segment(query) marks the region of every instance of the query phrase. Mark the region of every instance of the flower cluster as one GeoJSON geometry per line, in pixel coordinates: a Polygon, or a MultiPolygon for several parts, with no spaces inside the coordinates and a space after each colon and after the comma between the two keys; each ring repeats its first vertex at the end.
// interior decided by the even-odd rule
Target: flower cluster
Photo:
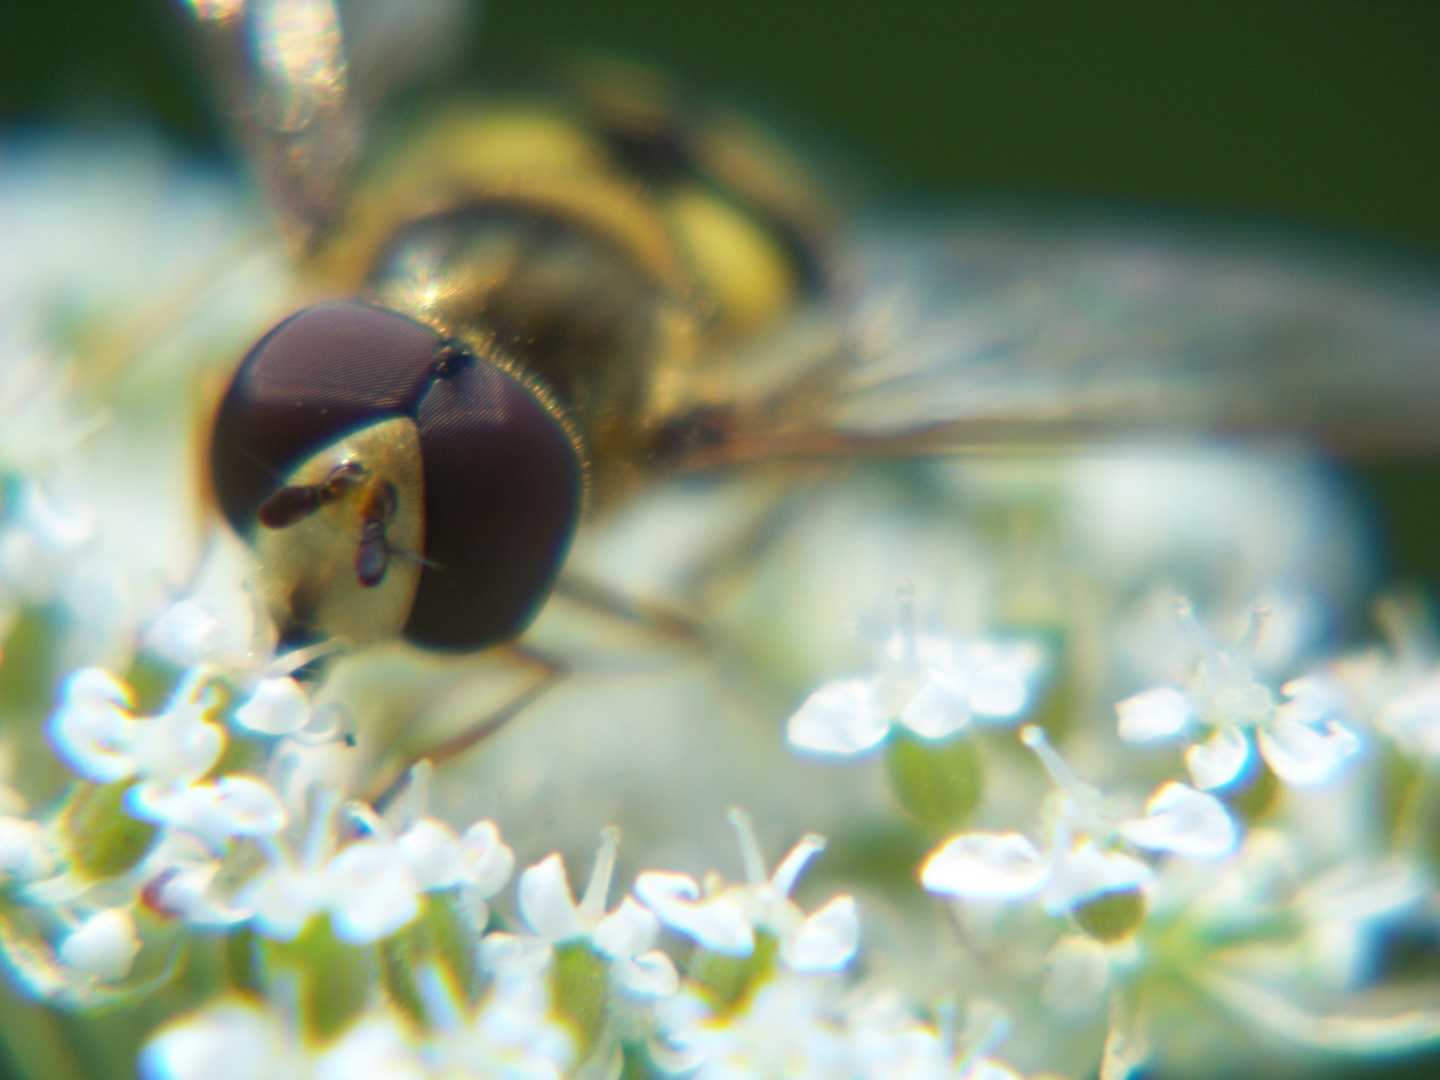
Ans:
{"type": "Polygon", "coordinates": [[[155,717],[135,713],[133,688],[111,672],[88,668],[69,677],[48,726],[55,750],[80,778],[61,811],[47,821],[0,818],[11,920],[0,944],[25,988],[44,1001],[78,1007],[133,1004],[176,975],[174,960],[146,965],[146,952],[166,948],[178,927],[223,936],[234,955],[228,992],[156,1032],[141,1056],[142,1075],[157,1080],[275,1076],[563,1076],[593,1068],[611,1076],[630,1059],[665,1074],[728,1075],[765,1040],[789,1042],[789,1024],[800,1022],[814,1039],[775,1051],[847,1076],[857,1067],[899,1073],[923,1050],[937,1078],[954,1066],[935,1025],[909,1014],[851,1016],[844,998],[845,976],[860,946],[860,924],[855,899],[842,894],[807,915],[789,895],[824,839],[807,834],[769,874],[748,815],[731,810],[747,876],[743,886],[656,869],[638,874],[633,892],[609,907],[620,831],[606,828],[584,894],[576,902],[561,854],[550,854],[517,876],[513,924],[490,908],[512,877],[516,859],[492,821],[479,821],[460,834],[424,812],[430,764],[412,767],[404,794],[383,815],[313,778],[288,801],[273,778],[296,769],[281,743],[311,721],[306,691],[290,676],[264,676],[244,693],[212,669],[184,671],[164,709],[155,717]],[[253,773],[219,771],[228,738],[271,741],[253,773]],[[360,982],[342,991],[329,983],[337,972],[360,982]]]}
{"type": "MultiPolygon", "coordinates": [[[[289,305],[276,250],[250,236],[233,193],[130,145],[82,159],[33,148],[0,161],[0,956],[42,1031],[58,1009],[101,1069],[156,1080],[671,1080],[1016,1080],[1019,1076],[1252,1075],[1439,1047],[1440,643],[1422,603],[1390,597],[1376,608],[1383,641],[1326,643],[1289,609],[1345,609],[1363,578],[1336,495],[1304,465],[1206,449],[1183,461],[1139,453],[1040,462],[880,465],[796,490],[771,481],[673,483],[579,532],[572,579],[516,646],[470,657],[325,641],[279,656],[249,550],[214,524],[192,481],[197,399],[289,305]],[[850,633],[885,610],[901,577],[898,630],[850,633]],[[570,872],[600,834],[583,886],[570,872]],[[147,307],[135,293],[190,299],[147,307]]],[[[34,1076],[75,1074],[59,1036],[26,1058],[34,1076]]]]}

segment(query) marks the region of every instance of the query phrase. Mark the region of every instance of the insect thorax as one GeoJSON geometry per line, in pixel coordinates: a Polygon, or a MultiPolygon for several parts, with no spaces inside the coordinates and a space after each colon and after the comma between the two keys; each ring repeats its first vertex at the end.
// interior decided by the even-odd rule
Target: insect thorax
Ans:
{"type": "Polygon", "coordinates": [[[523,103],[455,106],[395,145],[359,184],[339,230],[316,259],[319,271],[374,302],[420,319],[528,380],[573,431],[599,501],[605,502],[664,461],[667,432],[726,397],[719,357],[772,328],[824,288],[817,201],[793,165],[730,120],[699,123],[634,94],[616,93],[614,79],[573,108],[523,103]]]}

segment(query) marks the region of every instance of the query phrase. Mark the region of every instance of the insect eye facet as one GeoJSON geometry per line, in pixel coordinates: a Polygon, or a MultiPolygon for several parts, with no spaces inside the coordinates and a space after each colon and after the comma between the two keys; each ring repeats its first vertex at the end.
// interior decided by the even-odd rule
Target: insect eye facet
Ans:
{"type": "Polygon", "coordinates": [[[384,636],[371,609],[382,601],[338,595],[334,567],[342,557],[367,594],[389,578],[397,558],[419,573],[410,608],[410,587],[386,588],[404,608],[379,620],[422,646],[471,650],[515,636],[527,624],[556,578],[577,520],[584,490],[579,452],[568,429],[539,393],[516,376],[466,351],[431,328],[396,312],[354,301],[312,306],[281,323],[256,345],[241,364],[217,414],[211,445],[211,472],[219,505],[234,529],[258,542],[283,631],[297,637],[341,634],[357,642],[384,636]],[[391,433],[400,419],[418,438],[416,493],[423,489],[423,512],[417,519],[424,550],[394,545],[387,532],[398,498],[385,469],[406,471],[391,433]],[[310,536],[323,510],[335,550],[321,550],[310,536]],[[373,471],[378,482],[369,497],[347,510],[373,471]]]}

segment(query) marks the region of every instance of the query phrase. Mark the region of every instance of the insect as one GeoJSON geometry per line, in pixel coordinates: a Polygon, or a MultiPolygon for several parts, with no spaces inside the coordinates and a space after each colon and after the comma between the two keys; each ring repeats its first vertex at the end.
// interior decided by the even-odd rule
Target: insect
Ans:
{"type": "MultiPolygon", "coordinates": [[[[242,130],[326,300],[293,314],[259,341],[241,364],[216,416],[209,463],[221,510],[261,556],[268,602],[288,644],[335,636],[361,645],[399,635],[428,648],[474,651],[522,632],[555,582],[581,514],[614,505],[658,475],[766,460],[1052,448],[1129,433],[1170,438],[1186,432],[1299,433],[1345,453],[1432,448],[1440,439],[1440,293],[1433,273],[1344,258],[1301,259],[1215,235],[1180,237],[1075,224],[1052,226],[982,216],[922,227],[834,227],[796,164],[727,116],[692,108],[646,76],[612,70],[590,77],[566,105],[454,103],[354,170],[371,91],[345,51],[357,39],[328,0],[245,5],[195,5],[229,76],[242,130]]],[[[377,46],[403,51],[403,31],[366,44],[373,73],[377,46]]]]}

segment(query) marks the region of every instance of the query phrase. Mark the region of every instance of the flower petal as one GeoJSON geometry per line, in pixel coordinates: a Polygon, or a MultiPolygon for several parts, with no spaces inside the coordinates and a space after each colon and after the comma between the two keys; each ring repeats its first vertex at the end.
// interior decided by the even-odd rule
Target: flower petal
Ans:
{"type": "Polygon", "coordinates": [[[408,924],[419,912],[419,889],[394,845],[377,840],[361,840],[344,849],[331,860],[326,873],[333,883],[332,920],[336,938],[356,944],[378,941],[408,924]]]}
{"type": "Polygon", "coordinates": [[[561,942],[582,936],[585,932],[581,922],[561,856],[556,852],[529,868],[521,875],[518,887],[518,896],[520,911],[526,923],[534,933],[550,942],[561,942]]]}
{"type": "Polygon", "coordinates": [[[310,701],[295,679],[286,676],[261,680],[248,700],[234,711],[233,719],[236,723],[250,730],[272,736],[293,735],[304,728],[310,717],[310,701]]]}
{"type": "Polygon", "coordinates": [[[1202,790],[1208,790],[1224,786],[1237,778],[1245,766],[1250,754],[1250,743],[1242,730],[1229,724],[1216,728],[1206,741],[1189,746],[1185,755],[1187,767],[1196,787],[1202,790]]]}
{"type": "Polygon", "coordinates": [[[548,966],[554,954],[553,948],[548,941],[496,931],[485,935],[480,941],[480,962],[485,970],[507,978],[527,978],[538,974],[548,966]]]}
{"type": "Polygon", "coordinates": [[[282,1026],[272,1013],[251,1003],[236,1000],[212,1006],[200,1012],[187,1014],[161,1028],[146,1044],[140,1055],[139,1071],[144,1080],[262,1080],[291,1073],[282,1026]]]}
{"type": "Polygon", "coordinates": [[[461,841],[447,826],[431,818],[421,818],[413,823],[395,842],[399,853],[417,884],[424,890],[447,888],[465,879],[468,867],[461,841]]]}
{"type": "Polygon", "coordinates": [[[968,723],[970,714],[969,698],[949,677],[937,672],[932,672],[921,687],[900,710],[899,721],[922,738],[934,739],[943,738],[957,732],[968,723]]]}
{"type": "Polygon", "coordinates": [[[104,669],[89,668],[73,673],[65,683],[60,706],[47,722],[47,734],[57,753],[67,765],[86,779],[99,783],[108,783],[134,775],[138,765],[129,745],[134,722],[129,714],[129,688],[104,669]]]}
{"type": "Polygon", "coordinates": [[[600,921],[591,933],[591,941],[600,951],[613,958],[626,958],[633,957],[652,948],[659,933],[659,921],[652,912],[635,901],[632,897],[626,896],[618,909],[600,921]]]}
{"type": "Polygon", "coordinates": [[[425,1080],[433,1074],[420,1058],[420,1047],[391,1015],[381,1014],[364,1016],[345,1030],[341,1036],[314,1058],[313,1080],[425,1080]]]}
{"type": "Polygon", "coordinates": [[[748,956],[754,949],[753,931],[745,912],[736,902],[725,896],[698,901],[699,891],[694,881],[685,874],[647,870],[636,878],[635,895],[668,926],[691,937],[706,948],[727,955],[748,956]]]}
{"type": "Polygon", "coordinates": [[[795,749],[817,753],[850,756],[870,749],[883,740],[889,729],[889,719],[881,716],[871,707],[875,684],[869,680],[845,680],[826,684],[810,696],[787,723],[787,741],[795,749]]]}
{"type": "Polygon", "coordinates": [[[324,874],[303,871],[287,865],[279,865],[257,876],[240,892],[239,903],[253,911],[253,925],[264,936],[284,941],[294,940],[312,916],[329,908],[336,884],[324,874]]]}
{"type": "Polygon", "coordinates": [[[1133,842],[1147,848],[1166,851],[1192,858],[1218,858],[1233,851],[1237,837],[1234,821],[1219,800],[1181,783],[1171,782],[1163,785],[1151,796],[1146,808],[1146,817],[1124,823],[1120,828],[1121,833],[1133,842]]]}
{"type": "Polygon", "coordinates": [[[616,980],[623,989],[639,997],[650,998],[668,997],[676,992],[679,986],[678,972],[668,955],[659,950],[650,950],[639,955],[619,960],[612,967],[616,980]]]}
{"type": "Polygon", "coordinates": [[[1270,767],[1281,780],[1290,785],[1303,786],[1323,783],[1335,775],[1347,759],[1357,752],[1360,745],[1358,737],[1348,728],[1336,721],[1328,721],[1323,729],[1278,716],[1271,722],[1260,728],[1256,736],[1261,752],[1270,767]]]}
{"type": "Polygon", "coordinates": [[[1170,737],[1179,733],[1191,715],[1190,707],[1184,695],[1174,688],[1162,687],[1145,691],[1117,704],[1118,732],[1123,741],[1141,742],[1170,737]]]}
{"type": "Polygon", "coordinates": [[[186,598],[175,603],[160,616],[145,632],[145,644],[161,657],[181,667],[191,667],[208,661],[220,654],[219,646],[223,638],[225,626],[206,603],[193,598],[186,598]]]}
{"type": "Polygon", "coordinates": [[[514,868],[515,860],[513,852],[502,840],[499,830],[492,821],[484,820],[476,823],[466,830],[461,842],[469,867],[471,887],[482,897],[491,897],[500,891],[509,880],[514,868]]]}
{"type": "Polygon", "coordinates": [[[954,837],[928,858],[921,870],[921,883],[928,891],[951,896],[975,898],[1013,898],[1030,895],[1042,887],[1049,872],[1048,863],[1027,838],[1017,833],[966,833],[954,837]]]}
{"type": "Polygon", "coordinates": [[[217,846],[230,837],[271,835],[283,829],[287,821],[287,813],[278,795],[265,782],[249,777],[232,774],[213,782],[165,787],[150,783],[137,784],[127,792],[126,806],[136,817],[190,832],[217,846]]]}
{"type": "Polygon", "coordinates": [[[58,952],[60,960],[71,969],[93,975],[104,981],[117,981],[129,973],[135,956],[141,947],[132,918],[126,909],[112,908],[99,911],[87,919],[61,943],[58,952]]]}
{"type": "Polygon", "coordinates": [[[970,684],[969,697],[970,706],[976,714],[995,719],[1007,719],[1015,717],[1024,711],[1029,701],[1029,690],[1025,678],[1014,667],[995,664],[982,667],[974,673],[970,684]]]}
{"type": "Polygon", "coordinates": [[[1075,848],[1061,847],[1052,854],[1053,871],[1042,896],[1044,907],[1052,915],[1063,914],[1086,900],[1106,893],[1139,888],[1153,879],[1153,873],[1147,865],[1134,858],[1097,847],[1092,841],[1086,840],[1075,848]]]}
{"type": "Polygon", "coordinates": [[[802,974],[837,971],[845,967],[854,956],[859,944],[860,928],[858,913],[853,896],[839,896],[804,920],[794,935],[783,941],[782,958],[791,969],[802,974]]]}

